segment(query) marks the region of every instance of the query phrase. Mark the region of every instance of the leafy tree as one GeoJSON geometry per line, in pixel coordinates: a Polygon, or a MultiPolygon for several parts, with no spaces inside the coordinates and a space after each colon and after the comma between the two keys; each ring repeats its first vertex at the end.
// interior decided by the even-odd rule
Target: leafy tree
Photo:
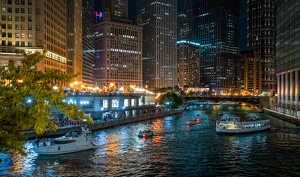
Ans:
{"type": "Polygon", "coordinates": [[[179,92],[180,90],[178,86],[176,86],[178,85],[174,86],[174,90],[175,92],[179,92]]]}
{"type": "Polygon", "coordinates": [[[173,90],[173,88],[171,87],[164,87],[162,88],[158,88],[153,91],[156,93],[166,93],[174,91],[173,90]]]}
{"type": "Polygon", "coordinates": [[[38,135],[44,133],[48,128],[52,131],[56,131],[57,127],[53,122],[50,107],[54,106],[64,113],[70,118],[76,120],[87,119],[90,124],[94,122],[78,107],[74,105],[65,103],[63,101],[66,97],[63,86],[67,82],[77,75],[67,75],[56,69],[47,69],[44,73],[35,69],[36,64],[44,58],[45,50],[43,53],[37,52],[33,54],[28,54],[24,53],[24,58],[22,61],[22,66],[16,66],[14,60],[10,60],[8,66],[0,68],[0,89],[0,153],[12,153],[17,152],[23,155],[25,155],[23,132],[32,128],[38,135]],[[5,77],[6,81],[3,80],[5,77]]]}
{"type": "Polygon", "coordinates": [[[160,102],[160,104],[165,104],[163,105],[171,106],[171,108],[175,108],[175,109],[179,107],[181,104],[182,106],[183,101],[181,97],[178,95],[174,93],[170,92],[169,92],[165,94],[161,97],[160,102]]]}

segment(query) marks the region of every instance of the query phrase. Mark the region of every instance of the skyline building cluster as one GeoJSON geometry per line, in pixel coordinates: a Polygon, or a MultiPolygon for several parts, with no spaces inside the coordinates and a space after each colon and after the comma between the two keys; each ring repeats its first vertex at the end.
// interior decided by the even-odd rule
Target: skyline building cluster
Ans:
{"type": "Polygon", "coordinates": [[[71,82],[88,87],[97,87],[103,90],[114,90],[129,91],[143,87],[149,89],[178,86],[182,88],[186,87],[203,88],[213,90],[215,95],[232,95],[238,88],[242,92],[257,95],[263,94],[273,96],[276,91],[281,94],[280,103],[287,98],[287,93],[296,94],[286,84],[296,79],[297,72],[293,71],[298,65],[297,21],[298,10],[296,6],[299,2],[295,0],[247,0],[247,7],[247,34],[248,51],[240,53],[240,35],[241,5],[239,0],[185,0],[183,12],[178,12],[178,0],[150,0],[136,1],[136,8],[132,8],[127,0],[102,0],[102,12],[97,12],[95,17],[95,0],[1,0],[1,25],[0,66],[8,65],[8,60],[14,58],[19,66],[23,57],[22,52],[32,53],[38,51],[47,50],[44,60],[37,64],[36,69],[43,71],[54,68],[68,74],[81,73],[71,82]],[[135,9],[137,15],[135,19],[129,19],[129,9],[135,9]],[[294,39],[288,36],[294,32],[294,39]],[[276,72],[279,77],[277,82],[276,72]]]}

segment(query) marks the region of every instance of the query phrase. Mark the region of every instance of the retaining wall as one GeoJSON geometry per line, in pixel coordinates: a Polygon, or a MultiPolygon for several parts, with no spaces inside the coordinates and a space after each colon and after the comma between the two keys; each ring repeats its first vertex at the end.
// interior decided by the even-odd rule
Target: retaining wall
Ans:
{"type": "Polygon", "coordinates": [[[270,115],[279,119],[295,124],[300,126],[300,118],[298,118],[294,116],[287,115],[280,113],[277,112],[269,109],[264,108],[264,113],[268,115],[270,115]]]}
{"type": "MultiPolygon", "coordinates": [[[[117,120],[103,123],[87,125],[88,128],[92,131],[110,128],[117,126],[133,123],[142,121],[147,120],[163,117],[173,115],[182,113],[185,110],[181,109],[183,110],[176,110],[162,113],[156,114],[146,114],[128,118],[122,119],[117,120]]],[[[55,136],[59,136],[64,135],[70,131],[71,130],[76,130],[76,129],[80,130],[81,128],[81,126],[76,126],[78,127],[59,128],[54,132],[48,131],[43,134],[39,135],[38,135],[33,131],[29,132],[25,132],[24,135],[25,136],[29,139],[34,139],[38,137],[38,138],[55,136]]]]}

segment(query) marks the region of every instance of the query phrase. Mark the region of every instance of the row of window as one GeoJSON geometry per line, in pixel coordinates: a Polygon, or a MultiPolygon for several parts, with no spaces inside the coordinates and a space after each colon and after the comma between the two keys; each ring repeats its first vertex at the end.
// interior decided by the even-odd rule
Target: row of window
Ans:
{"type": "MultiPolygon", "coordinates": [[[[5,20],[9,21],[12,21],[13,17],[12,19],[12,16],[10,16],[2,15],[1,17],[2,21],[7,21],[5,20]]],[[[15,21],[18,22],[20,21],[20,16],[15,16],[15,21]]],[[[25,22],[25,16],[21,16],[21,22],[25,22]]],[[[28,22],[32,22],[32,16],[28,16],[28,22]]]]}
{"type": "MultiPolygon", "coordinates": [[[[12,24],[6,24],[8,25],[5,24],[0,25],[2,26],[2,29],[8,29],[12,30],[12,24]]],[[[15,30],[20,30],[20,26],[21,26],[21,30],[25,30],[25,25],[15,25],[15,30]]],[[[41,29],[40,25],[36,25],[36,31],[40,31],[41,29]]],[[[32,30],[33,28],[33,26],[29,24],[28,26],[28,30],[32,30]]]]}
{"type": "MultiPolygon", "coordinates": [[[[2,40],[2,46],[7,46],[5,45],[9,46],[12,46],[12,41],[8,41],[2,40]]],[[[21,44],[20,41],[15,41],[15,46],[18,46],[25,47],[25,41],[21,41],[21,44]]],[[[28,41],[28,47],[32,47],[32,42],[30,41],[28,41]]]]}
{"type": "MultiPolygon", "coordinates": [[[[2,29],[8,29],[12,30],[12,24],[6,24],[8,25],[5,24],[0,25],[2,26],[2,29]]],[[[15,25],[15,30],[20,30],[20,25],[15,25]]],[[[21,25],[21,30],[25,30],[25,25],[21,25]]],[[[28,25],[28,30],[32,30],[32,25],[28,25]]],[[[35,26],[37,27],[36,30],[40,31],[40,25],[35,26]]]]}
{"type": "MultiPolygon", "coordinates": [[[[21,9],[21,13],[25,13],[25,8],[15,8],[15,13],[20,13],[20,9],[21,9]]],[[[7,11],[8,13],[12,13],[12,8],[11,7],[7,7],[7,11]]],[[[28,14],[32,14],[32,8],[28,8],[28,14]]],[[[2,7],[2,12],[6,12],[6,7],[2,7]]]]}
{"type": "MultiPolygon", "coordinates": [[[[15,33],[15,38],[26,38],[26,37],[25,33],[15,33]]],[[[3,32],[2,35],[2,37],[5,37],[12,38],[12,33],[7,33],[3,32]]],[[[32,33],[28,33],[28,38],[32,38],[33,36],[33,34],[32,33]]]]}
{"type": "MultiPolygon", "coordinates": [[[[25,5],[25,0],[15,0],[15,5],[25,5]]],[[[9,4],[12,4],[12,0],[1,0],[2,5],[3,4],[7,4],[5,3],[9,4]]],[[[32,5],[32,0],[28,0],[28,5],[32,5]]]]}
{"type": "MultiPolygon", "coordinates": [[[[2,12],[13,13],[13,8],[11,7],[2,7],[1,10],[2,12]]],[[[21,13],[26,13],[25,10],[25,8],[15,8],[15,13],[20,13],[20,9],[21,9],[21,13]]],[[[41,9],[39,8],[36,9],[36,14],[41,14],[41,9]]],[[[28,8],[28,14],[32,14],[32,8],[28,8]]]]}

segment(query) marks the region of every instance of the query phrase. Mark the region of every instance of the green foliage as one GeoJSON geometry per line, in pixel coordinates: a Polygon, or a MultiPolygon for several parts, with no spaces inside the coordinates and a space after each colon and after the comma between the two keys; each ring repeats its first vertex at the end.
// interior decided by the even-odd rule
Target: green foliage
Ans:
{"type": "Polygon", "coordinates": [[[64,113],[70,118],[74,120],[87,119],[89,123],[93,123],[89,116],[88,116],[76,106],[65,103],[63,101],[66,97],[63,86],[67,82],[77,75],[66,75],[59,70],[53,69],[46,70],[44,73],[35,69],[35,65],[44,58],[44,53],[37,52],[28,56],[25,52],[21,67],[17,67],[14,61],[10,59],[8,66],[0,68],[0,78],[8,80],[5,83],[4,80],[0,80],[0,153],[12,153],[17,152],[23,155],[25,154],[24,147],[24,143],[23,132],[32,128],[38,134],[44,133],[48,128],[52,131],[56,131],[57,127],[53,122],[50,109],[51,105],[54,106],[64,113]],[[53,86],[57,86],[58,89],[54,90],[53,86]],[[27,101],[32,99],[31,104],[27,101]]]}
{"type": "Polygon", "coordinates": [[[187,95],[190,96],[194,96],[196,93],[192,91],[189,91],[187,95]]]}
{"type": "Polygon", "coordinates": [[[168,93],[173,91],[173,88],[171,87],[165,87],[161,88],[158,88],[153,91],[156,93],[168,93]]]}
{"type": "Polygon", "coordinates": [[[161,97],[160,102],[160,104],[167,105],[165,106],[170,106],[171,108],[175,108],[175,109],[182,105],[183,101],[181,97],[178,95],[174,93],[170,92],[169,92],[165,94],[161,97]]]}

